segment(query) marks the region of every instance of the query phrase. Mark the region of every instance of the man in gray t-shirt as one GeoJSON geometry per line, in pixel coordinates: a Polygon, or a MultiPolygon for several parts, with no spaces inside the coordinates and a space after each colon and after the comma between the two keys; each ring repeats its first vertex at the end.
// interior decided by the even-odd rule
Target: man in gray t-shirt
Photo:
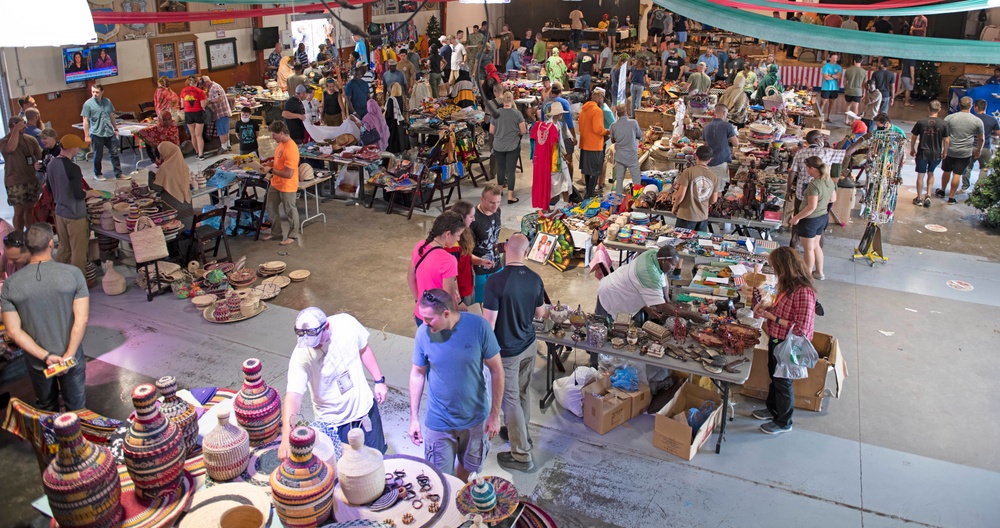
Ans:
{"type": "Polygon", "coordinates": [[[611,141],[615,146],[614,157],[615,193],[623,194],[623,184],[625,169],[629,171],[634,187],[639,187],[641,180],[638,159],[638,143],[642,136],[642,132],[637,121],[629,117],[626,105],[617,105],[615,108],[618,118],[609,128],[611,141]]]}
{"type": "Polygon", "coordinates": [[[42,410],[59,412],[59,398],[61,394],[67,412],[85,408],[85,361],[82,345],[89,315],[89,293],[83,273],[73,266],[52,262],[53,232],[49,224],[37,223],[29,228],[25,237],[25,246],[31,255],[28,265],[5,280],[0,295],[3,322],[9,335],[26,354],[29,376],[38,401],[35,406],[42,410]],[[50,365],[64,364],[72,358],[77,364],[60,375],[45,378],[45,369],[50,365]]]}
{"type": "Polygon", "coordinates": [[[946,117],[944,122],[948,125],[950,142],[943,153],[944,159],[942,166],[943,171],[941,188],[936,191],[936,195],[943,198],[945,194],[945,188],[950,180],[950,188],[948,192],[948,204],[957,204],[955,197],[962,175],[971,164],[973,159],[978,159],[984,144],[984,130],[983,121],[971,113],[972,103],[971,97],[965,96],[960,99],[960,111],[946,117]]]}

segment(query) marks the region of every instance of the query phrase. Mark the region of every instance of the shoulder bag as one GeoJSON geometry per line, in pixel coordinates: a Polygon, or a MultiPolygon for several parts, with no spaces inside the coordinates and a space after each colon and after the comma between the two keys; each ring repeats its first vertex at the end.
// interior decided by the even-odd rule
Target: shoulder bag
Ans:
{"type": "Polygon", "coordinates": [[[378,131],[373,129],[362,128],[360,139],[363,146],[375,144],[381,139],[378,131]]]}
{"type": "Polygon", "coordinates": [[[414,274],[418,270],[423,261],[429,256],[432,251],[439,249],[445,249],[440,246],[435,246],[430,249],[419,259],[414,268],[414,274]]]}

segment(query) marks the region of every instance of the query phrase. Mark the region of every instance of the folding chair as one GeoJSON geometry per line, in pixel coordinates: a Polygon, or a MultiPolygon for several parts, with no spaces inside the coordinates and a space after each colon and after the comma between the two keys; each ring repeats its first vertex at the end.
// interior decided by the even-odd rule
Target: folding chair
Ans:
{"type": "Polygon", "coordinates": [[[227,211],[227,206],[221,206],[207,212],[195,214],[193,219],[191,232],[193,240],[188,252],[188,261],[196,247],[200,258],[200,262],[203,264],[209,261],[206,250],[208,245],[214,243],[212,250],[214,260],[232,262],[231,253],[225,229],[225,223],[227,211]],[[215,218],[219,219],[220,227],[215,227],[204,223],[215,218]],[[226,255],[222,258],[218,257],[220,245],[225,245],[226,255]]]}

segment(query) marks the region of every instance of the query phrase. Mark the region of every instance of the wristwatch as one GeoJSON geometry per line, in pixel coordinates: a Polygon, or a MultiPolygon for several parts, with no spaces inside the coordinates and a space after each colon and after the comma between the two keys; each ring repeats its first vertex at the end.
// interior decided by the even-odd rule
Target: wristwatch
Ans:
{"type": "Polygon", "coordinates": [[[374,384],[385,384],[385,376],[380,377],[382,378],[376,379],[374,380],[374,384]]]}

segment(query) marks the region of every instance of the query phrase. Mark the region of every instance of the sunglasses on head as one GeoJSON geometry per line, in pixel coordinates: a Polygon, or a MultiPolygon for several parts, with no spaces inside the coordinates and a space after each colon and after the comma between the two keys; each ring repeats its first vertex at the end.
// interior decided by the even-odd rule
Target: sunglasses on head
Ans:
{"type": "Polygon", "coordinates": [[[4,237],[3,242],[5,246],[13,248],[20,248],[24,247],[23,239],[11,239],[11,235],[7,235],[9,236],[4,237]]]}
{"type": "Polygon", "coordinates": [[[422,295],[423,300],[441,306],[446,307],[445,301],[437,298],[430,290],[425,290],[422,295]]]}
{"type": "Polygon", "coordinates": [[[314,329],[303,329],[295,328],[294,330],[297,336],[301,337],[305,336],[314,337],[318,336],[326,327],[328,323],[324,323],[323,325],[314,329]]]}

